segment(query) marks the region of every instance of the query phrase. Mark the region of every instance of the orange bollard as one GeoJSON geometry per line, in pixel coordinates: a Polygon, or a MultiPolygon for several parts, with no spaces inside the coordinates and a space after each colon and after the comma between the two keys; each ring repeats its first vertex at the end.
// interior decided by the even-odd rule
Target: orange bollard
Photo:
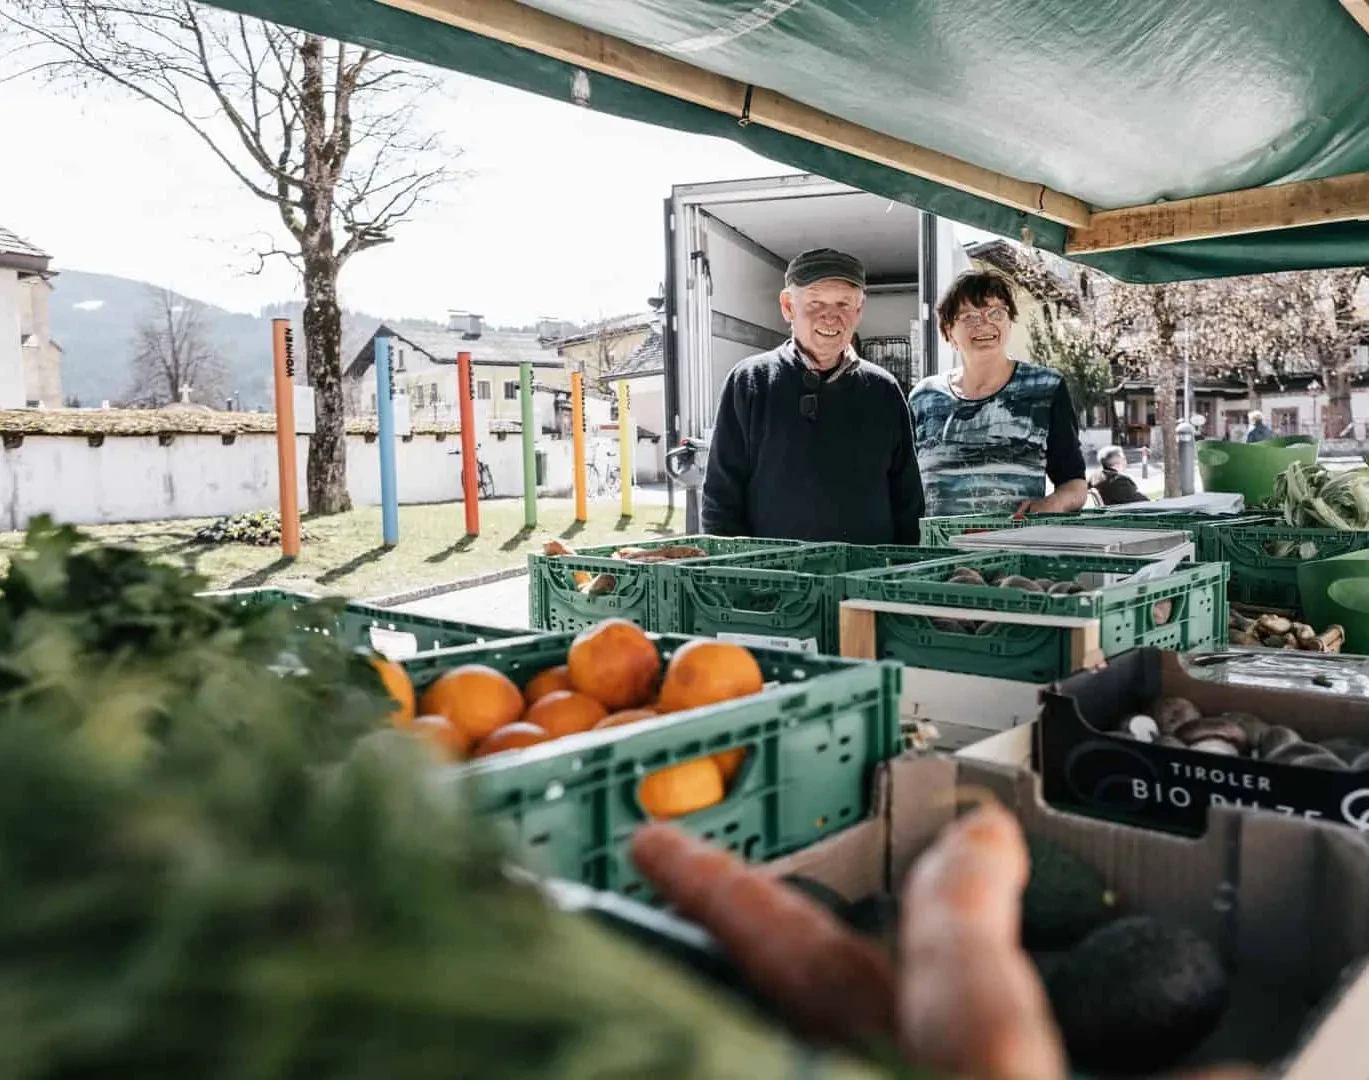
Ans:
{"type": "Polygon", "coordinates": [[[587,522],[587,493],[584,398],[583,373],[577,371],[571,373],[572,423],[573,456],[576,520],[580,522],[587,522]]]}
{"type": "Polygon", "coordinates": [[[288,319],[272,319],[276,432],[278,449],[279,505],[281,520],[281,544],[283,557],[293,559],[298,557],[300,549],[300,520],[298,494],[296,431],[294,408],[294,365],[292,332],[288,319]]]}
{"type": "Polygon", "coordinates": [[[479,535],[479,501],[478,466],[474,410],[474,400],[470,352],[460,352],[458,356],[457,375],[457,397],[459,405],[463,463],[462,468],[466,531],[467,535],[479,535]]]}

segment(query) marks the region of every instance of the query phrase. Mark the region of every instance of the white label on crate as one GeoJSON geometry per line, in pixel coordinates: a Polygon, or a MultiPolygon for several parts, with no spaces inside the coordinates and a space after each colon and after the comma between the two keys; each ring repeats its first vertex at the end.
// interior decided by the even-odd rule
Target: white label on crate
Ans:
{"type": "Polygon", "coordinates": [[[818,655],[818,644],[815,638],[800,639],[791,637],[758,635],[739,633],[718,633],[716,636],[718,640],[747,646],[807,653],[814,655],[818,655]]]}
{"type": "Polygon", "coordinates": [[[1185,554],[1181,553],[1155,560],[1127,578],[1122,579],[1128,583],[1140,583],[1152,580],[1160,580],[1171,575],[1185,559],[1185,554]]]}
{"type": "Polygon", "coordinates": [[[397,661],[415,656],[419,650],[416,636],[410,633],[373,626],[369,630],[370,641],[373,648],[383,656],[390,660],[397,661]]]}

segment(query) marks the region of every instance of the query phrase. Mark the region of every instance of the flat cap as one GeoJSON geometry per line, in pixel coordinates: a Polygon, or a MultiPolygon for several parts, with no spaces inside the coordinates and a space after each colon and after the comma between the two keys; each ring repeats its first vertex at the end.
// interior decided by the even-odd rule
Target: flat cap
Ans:
{"type": "Polygon", "coordinates": [[[862,262],[852,255],[829,248],[819,248],[805,251],[795,256],[788,265],[785,277],[785,285],[806,286],[824,280],[835,279],[845,281],[863,289],[866,285],[866,273],[862,262]]]}

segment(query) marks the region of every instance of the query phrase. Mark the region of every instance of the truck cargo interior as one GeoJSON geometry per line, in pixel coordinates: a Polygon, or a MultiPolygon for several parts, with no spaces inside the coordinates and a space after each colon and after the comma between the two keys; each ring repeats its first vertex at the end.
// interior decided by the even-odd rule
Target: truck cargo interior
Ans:
{"type": "Polygon", "coordinates": [[[810,175],[678,186],[672,194],[671,258],[674,281],[674,363],[682,432],[708,437],[718,390],[727,373],[743,358],[779,345],[789,334],[778,304],[787,261],[806,248],[829,246],[848,251],[865,261],[869,283],[866,308],[859,332],[860,354],[892,372],[907,392],[924,372],[925,333],[919,314],[923,301],[918,284],[924,280],[922,235],[932,217],[913,207],[810,175]]]}

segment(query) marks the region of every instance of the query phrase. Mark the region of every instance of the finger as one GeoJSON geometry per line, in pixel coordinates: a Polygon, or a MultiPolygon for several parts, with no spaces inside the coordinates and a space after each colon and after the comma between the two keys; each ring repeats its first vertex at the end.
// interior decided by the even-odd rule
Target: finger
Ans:
{"type": "Polygon", "coordinates": [[[913,1060],[958,1075],[971,1075],[984,1080],[1062,1080],[1067,1070],[1063,1048],[1040,977],[1020,946],[1020,904],[1029,873],[1029,860],[1021,828],[1012,814],[997,806],[984,806],[954,823],[917,864],[905,888],[901,947],[903,979],[899,999],[900,1032],[913,1060]]]}
{"type": "Polygon", "coordinates": [[[856,1042],[871,1037],[893,1039],[896,1028],[896,991],[892,966],[876,947],[847,930],[830,913],[779,881],[752,869],[735,857],[666,825],[652,824],[637,831],[630,846],[634,860],[659,894],[675,905],[681,914],[709,931],[740,968],[747,979],[771,1000],[794,1026],[808,1037],[856,1042]]]}

